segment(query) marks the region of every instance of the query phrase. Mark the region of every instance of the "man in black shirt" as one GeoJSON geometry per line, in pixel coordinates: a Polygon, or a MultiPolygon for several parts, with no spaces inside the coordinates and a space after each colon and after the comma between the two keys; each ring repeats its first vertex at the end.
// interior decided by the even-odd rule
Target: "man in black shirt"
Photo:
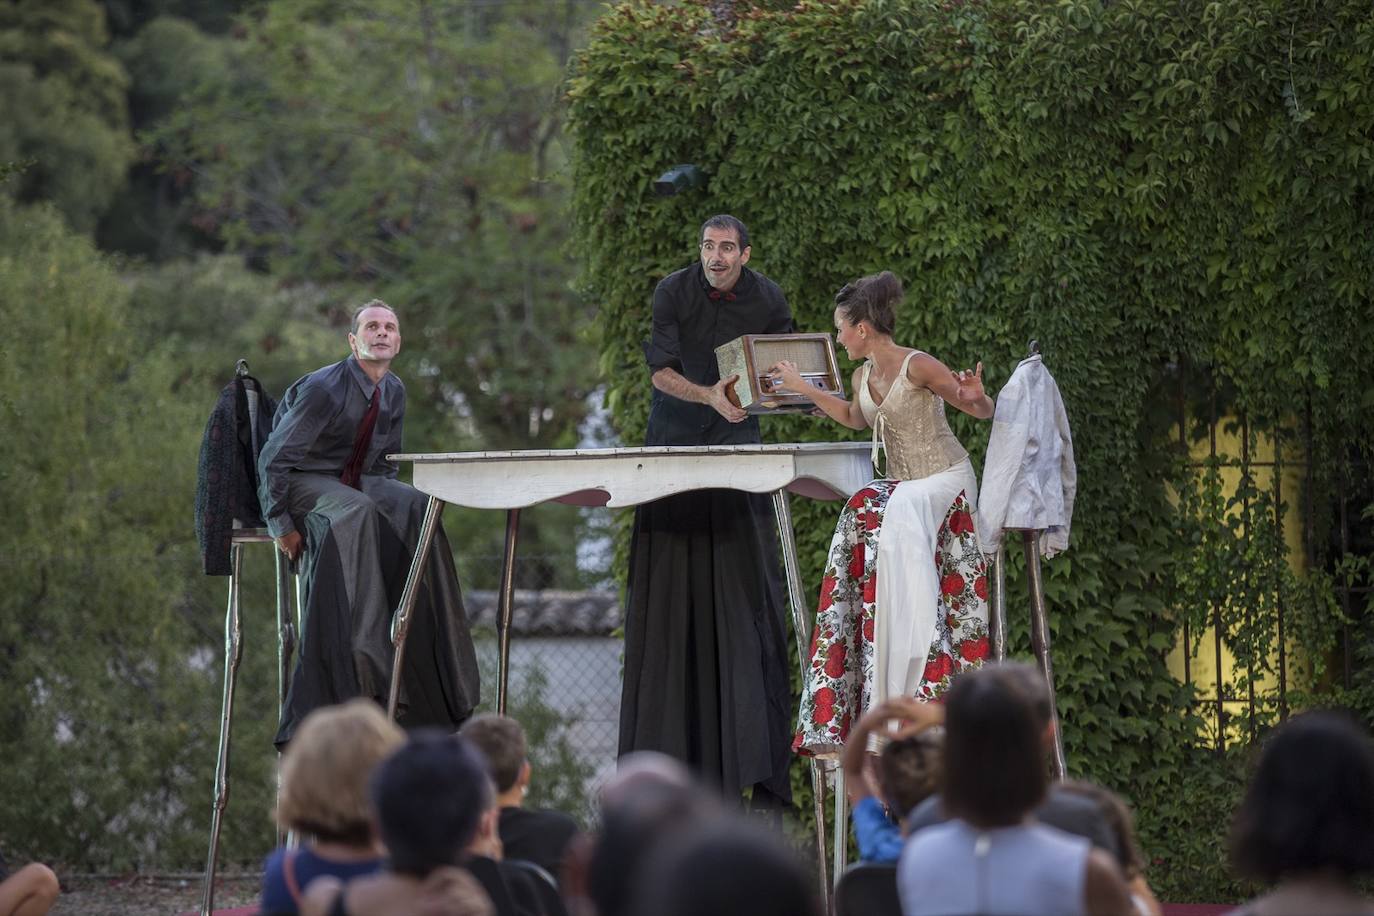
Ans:
{"type": "MultiPolygon", "coordinates": [[[[356,310],[348,340],[353,354],[295,381],[280,401],[272,430],[258,459],[260,500],[269,530],[281,550],[299,564],[305,583],[301,647],[275,743],[287,744],[300,720],[314,708],[365,695],[386,702],[393,664],[389,628],[413,554],[427,498],[397,478],[399,468],[385,456],[401,450],[406,388],[389,368],[401,345],[398,317],[386,303],[374,300],[356,310]]],[[[398,718],[403,725],[458,726],[478,702],[477,665],[450,550],[441,528],[436,534],[414,614],[402,679],[398,718]]]]}
{"type": "MultiPolygon", "coordinates": [[[[754,806],[771,807],[788,801],[791,718],[784,615],[775,524],[768,496],[729,490],[706,490],[677,495],[637,508],[632,539],[625,635],[625,674],[620,717],[620,754],[651,749],[679,758],[730,796],[752,787],[754,806]]],[[[700,233],[700,262],[663,278],[654,292],[652,334],[645,351],[654,389],[645,445],[660,447],[759,443],[759,422],[729,401],[724,391],[735,379],[720,379],[714,349],[742,335],[793,331],[791,311],[778,285],[747,267],[751,252],[747,230],[737,218],[721,215],[707,220],[700,233]]]]}

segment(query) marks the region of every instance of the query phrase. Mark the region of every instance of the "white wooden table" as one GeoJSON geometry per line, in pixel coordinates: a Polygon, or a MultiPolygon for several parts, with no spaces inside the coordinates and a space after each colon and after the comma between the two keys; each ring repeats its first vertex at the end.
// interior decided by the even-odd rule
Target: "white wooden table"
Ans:
{"type": "MultiPolygon", "coordinates": [[[[388,708],[394,717],[406,635],[418,585],[444,503],[508,512],[498,615],[498,712],[506,709],[514,564],[520,510],[547,501],[587,507],[628,507],[696,489],[720,488],[771,494],[779,531],[799,662],[805,673],[811,623],[809,604],[800,579],[788,493],[824,500],[846,499],[872,479],[871,445],[867,442],[509,451],[389,455],[391,460],[413,464],[413,485],[429,497],[416,552],[391,628],[395,656],[388,708]]],[[[820,871],[825,873],[824,774],[818,761],[811,760],[820,871]]],[[[836,842],[836,877],[842,860],[844,842],[836,842]]],[[[844,836],[844,823],[837,818],[837,836],[844,836]]],[[[830,882],[822,880],[828,895],[830,882]]]]}

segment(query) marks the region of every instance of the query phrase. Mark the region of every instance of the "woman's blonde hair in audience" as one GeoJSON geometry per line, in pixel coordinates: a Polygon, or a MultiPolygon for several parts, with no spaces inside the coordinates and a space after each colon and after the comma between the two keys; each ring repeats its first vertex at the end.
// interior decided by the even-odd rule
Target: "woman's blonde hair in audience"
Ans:
{"type": "Polygon", "coordinates": [[[336,706],[318,709],[306,716],[284,754],[280,772],[281,793],[274,817],[281,826],[314,836],[318,840],[362,846],[371,843],[370,809],[367,790],[369,777],[378,764],[405,741],[405,734],[372,700],[361,698],[336,706]]]}

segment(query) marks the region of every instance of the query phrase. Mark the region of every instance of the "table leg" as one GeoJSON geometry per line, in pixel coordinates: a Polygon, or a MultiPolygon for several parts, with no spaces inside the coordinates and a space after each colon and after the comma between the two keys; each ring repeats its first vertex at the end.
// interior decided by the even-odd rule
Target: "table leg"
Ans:
{"type": "MultiPolygon", "coordinates": [[[[794,532],[787,492],[781,489],[773,492],[772,497],[781,544],[795,639],[800,668],[804,678],[808,669],[808,651],[811,626],[807,612],[795,542],[794,532]]],[[[826,913],[830,910],[831,886],[826,874],[825,775],[821,762],[813,757],[810,762],[814,801],[817,865],[826,913]]],[[[844,822],[836,820],[836,878],[840,871],[845,843],[839,840],[844,822]]],[[[843,798],[842,788],[837,794],[837,799],[843,798]]]]}
{"type": "Polygon", "coordinates": [[[209,916],[213,908],[214,890],[218,848],[223,814],[227,806],[229,791],[229,771],[231,726],[236,680],[242,653],[239,589],[243,544],[231,545],[231,570],[225,628],[225,660],[222,707],[210,838],[200,916],[209,916]]]}
{"type": "Polygon", "coordinates": [[[1006,652],[1007,630],[1005,582],[1005,551],[1004,544],[999,542],[992,564],[992,589],[989,625],[990,646],[992,659],[999,662],[1005,659],[1006,652]]]}
{"type": "Polygon", "coordinates": [[[514,569],[519,527],[520,508],[508,509],[498,614],[498,685],[497,712],[501,715],[506,715],[509,676],[510,626],[513,611],[514,569]]]}
{"type": "Polygon", "coordinates": [[[1026,557],[1027,575],[1031,601],[1031,629],[1032,647],[1047,683],[1053,719],[1054,739],[1053,770],[1056,779],[1063,780],[1066,775],[1066,763],[1058,714],[1051,656],[1051,645],[1038,550],[1040,530],[1024,530],[1023,535],[1023,544],[1026,557]]]}
{"type": "Polygon", "coordinates": [[[417,542],[416,549],[398,607],[394,614],[391,626],[391,637],[394,648],[393,667],[387,709],[388,716],[394,720],[398,703],[405,644],[412,612],[423,577],[434,537],[445,504],[436,497],[431,496],[428,500],[417,542]]]}

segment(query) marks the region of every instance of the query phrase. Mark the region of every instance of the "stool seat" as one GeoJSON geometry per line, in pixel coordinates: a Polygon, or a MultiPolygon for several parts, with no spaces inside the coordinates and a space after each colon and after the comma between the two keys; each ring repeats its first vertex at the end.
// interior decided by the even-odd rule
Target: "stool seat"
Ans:
{"type": "Polygon", "coordinates": [[[231,543],[236,544],[271,542],[275,540],[266,527],[233,527],[231,531],[231,543]]]}

